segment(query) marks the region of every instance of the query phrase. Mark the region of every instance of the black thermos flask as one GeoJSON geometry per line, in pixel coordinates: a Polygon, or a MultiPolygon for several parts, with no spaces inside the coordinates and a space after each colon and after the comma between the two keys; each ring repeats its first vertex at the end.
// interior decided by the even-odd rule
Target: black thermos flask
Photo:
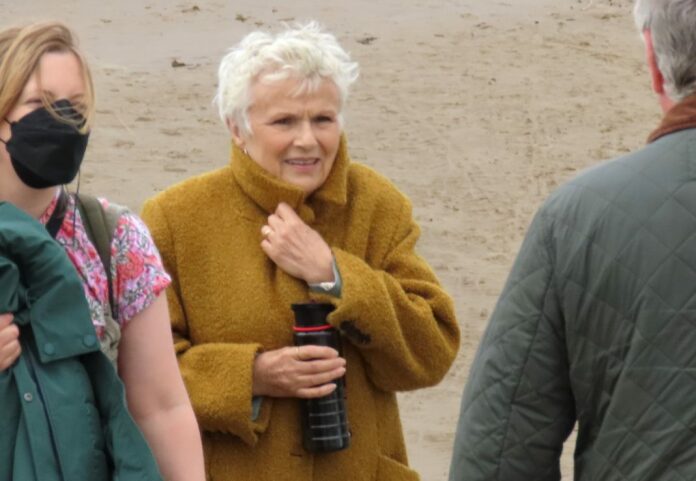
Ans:
{"type": "MultiPolygon", "coordinates": [[[[314,453],[338,451],[349,447],[350,441],[350,434],[348,426],[345,403],[345,392],[344,377],[332,381],[338,386],[331,394],[320,398],[308,399],[301,399],[301,421],[303,433],[303,445],[306,450],[314,453]]],[[[342,354],[340,333],[328,323],[326,319],[329,313],[334,310],[334,306],[330,304],[320,303],[291,304],[295,315],[294,338],[295,346],[316,345],[332,347],[342,354]]]]}

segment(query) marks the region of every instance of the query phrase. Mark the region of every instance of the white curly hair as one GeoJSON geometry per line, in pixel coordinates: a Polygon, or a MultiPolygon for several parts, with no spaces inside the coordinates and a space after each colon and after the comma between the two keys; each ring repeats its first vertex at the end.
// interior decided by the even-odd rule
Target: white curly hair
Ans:
{"type": "MultiPolygon", "coordinates": [[[[244,37],[240,43],[230,49],[221,61],[218,72],[218,87],[214,102],[218,109],[221,120],[225,123],[232,120],[244,134],[251,134],[251,129],[247,113],[252,101],[251,96],[251,87],[256,80],[269,83],[295,76],[302,80],[297,94],[316,89],[322,80],[331,79],[338,89],[342,108],[348,96],[350,86],[355,82],[359,74],[358,64],[352,61],[349,55],[339,44],[334,36],[321,28],[318,23],[313,21],[295,28],[289,28],[275,35],[259,31],[252,32],[244,37]]],[[[339,111],[339,122],[343,122],[339,111]]]]}

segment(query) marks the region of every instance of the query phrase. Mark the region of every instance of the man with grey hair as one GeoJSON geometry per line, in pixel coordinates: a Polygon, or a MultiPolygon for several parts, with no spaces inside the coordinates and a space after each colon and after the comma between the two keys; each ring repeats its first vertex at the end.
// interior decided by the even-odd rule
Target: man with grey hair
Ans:
{"type": "Polygon", "coordinates": [[[696,162],[696,0],[639,0],[635,7],[635,19],[644,39],[649,73],[665,117],[641,150],[592,168],[555,191],[536,214],[482,340],[463,397],[449,481],[501,480],[506,481],[561,480],[559,460],[563,444],[577,421],[578,429],[575,459],[575,480],[696,480],[696,162]]]}

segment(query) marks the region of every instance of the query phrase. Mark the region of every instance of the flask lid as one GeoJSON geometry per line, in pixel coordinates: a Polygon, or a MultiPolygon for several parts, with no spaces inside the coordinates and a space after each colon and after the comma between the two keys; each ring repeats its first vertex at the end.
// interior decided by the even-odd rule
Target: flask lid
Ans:
{"type": "Polygon", "coordinates": [[[326,318],[335,308],[334,304],[326,303],[298,303],[290,305],[295,315],[295,326],[302,328],[311,328],[329,326],[326,318]]]}

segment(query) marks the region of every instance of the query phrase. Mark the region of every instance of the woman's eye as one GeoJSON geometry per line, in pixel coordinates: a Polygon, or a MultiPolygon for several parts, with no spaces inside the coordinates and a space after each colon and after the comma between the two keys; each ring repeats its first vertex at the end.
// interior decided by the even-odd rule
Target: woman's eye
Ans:
{"type": "Polygon", "coordinates": [[[293,119],[289,117],[282,117],[284,118],[280,118],[273,121],[273,124],[285,126],[286,125],[291,125],[293,121],[293,119]]]}
{"type": "Polygon", "coordinates": [[[316,121],[320,123],[330,123],[334,121],[334,118],[330,116],[320,116],[316,118],[316,121]]]}

